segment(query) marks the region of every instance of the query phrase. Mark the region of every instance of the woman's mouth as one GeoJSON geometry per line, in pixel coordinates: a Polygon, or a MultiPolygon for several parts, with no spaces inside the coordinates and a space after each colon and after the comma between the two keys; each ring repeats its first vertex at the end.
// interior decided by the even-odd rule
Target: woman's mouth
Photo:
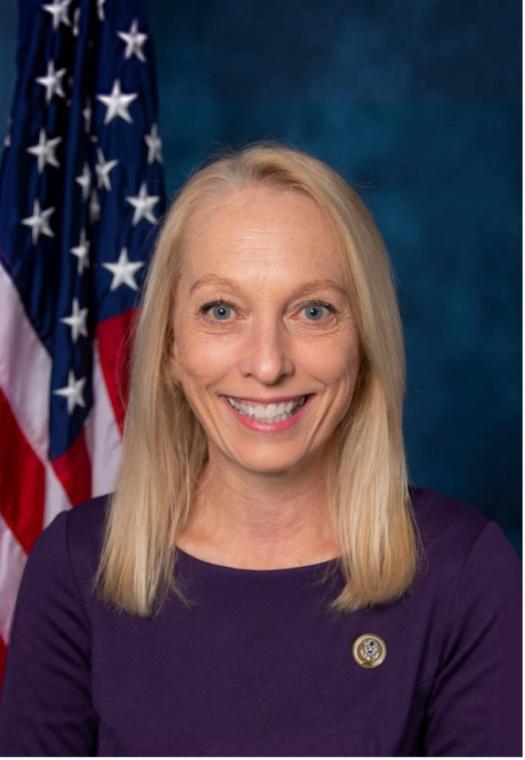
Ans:
{"type": "Polygon", "coordinates": [[[292,427],[301,416],[314,394],[308,394],[296,398],[289,402],[268,404],[259,404],[251,402],[246,402],[227,396],[221,397],[238,420],[247,427],[256,430],[267,432],[284,430],[292,427]]]}

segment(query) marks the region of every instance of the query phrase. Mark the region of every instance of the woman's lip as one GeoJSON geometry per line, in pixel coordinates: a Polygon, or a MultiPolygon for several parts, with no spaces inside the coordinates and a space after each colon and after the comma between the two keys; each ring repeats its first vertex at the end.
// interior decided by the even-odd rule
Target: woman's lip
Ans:
{"type": "Polygon", "coordinates": [[[242,425],[253,430],[264,432],[278,432],[287,430],[295,425],[302,415],[307,407],[309,409],[309,401],[314,394],[305,394],[306,398],[305,402],[296,408],[292,416],[285,419],[279,422],[271,422],[255,420],[249,416],[243,414],[230,403],[227,396],[221,396],[230,411],[238,420],[242,425]]]}

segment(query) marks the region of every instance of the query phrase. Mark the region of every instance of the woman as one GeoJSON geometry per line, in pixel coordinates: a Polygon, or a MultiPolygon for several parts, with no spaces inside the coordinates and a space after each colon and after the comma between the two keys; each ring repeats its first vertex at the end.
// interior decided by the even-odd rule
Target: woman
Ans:
{"type": "Polygon", "coordinates": [[[521,755],[520,562],[500,527],[475,509],[408,485],[402,431],[404,360],[401,325],[387,257],[378,230],[357,195],[333,170],[311,156],[282,146],[262,144],[217,159],[188,180],[166,216],[148,276],[137,327],[121,469],[116,491],[58,515],[38,540],[28,560],[17,602],[0,721],[1,748],[8,754],[250,755],[521,755]]]}

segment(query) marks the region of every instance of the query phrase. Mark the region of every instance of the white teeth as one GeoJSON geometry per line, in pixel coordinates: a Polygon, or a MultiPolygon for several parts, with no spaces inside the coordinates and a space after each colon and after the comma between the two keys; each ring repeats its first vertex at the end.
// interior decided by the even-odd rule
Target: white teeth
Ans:
{"type": "Polygon", "coordinates": [[[297,408],[305,403],[306,395],[293,401],[276,404],[252,404],[227,397],[230,404],[237,410],[246,415],[262,421],[273,422],[285,419],[293,414],[297,408]]]}

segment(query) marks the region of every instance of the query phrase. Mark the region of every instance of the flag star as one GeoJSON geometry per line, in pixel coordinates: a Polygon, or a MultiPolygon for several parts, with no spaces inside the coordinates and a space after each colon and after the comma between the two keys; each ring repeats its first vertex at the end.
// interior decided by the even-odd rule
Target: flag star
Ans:
{"type": "Polygon", "coordinates": [[[56,158],[55,153],[56,147],[62,138],[58,137],[48,140],[44,129],[41,127],[39,134],[39,140],[37,144],[26,149],[26,151],[36,156],[38,160],[37,163],[38,171],[40,174],[48,163],[56,168],[60,166],[56,158]]]}
{"type": "Polygon", "coordinates": [[[85,229],[81,233],[80,240],[77,246],[70,249],[71,253],[78,258],[77,273],[81,275],[85,267],[89,266],[89,250],[90,244],[86,237],[85,229]]]}
{"type": "Polygon", "coordinates": [[[65,94],[62,88],[62,77],[66,74],[66,69],[55,70],[53,61],[48,61],[47,73],[45,76],[36,78],[36,82],[40,84],[46,88],[46,103],[49,103],[54,95],[57,95],[61,97],[65,97],[65,94]]]}
{"type": "Polygon", "coordinates": [[[162,164],[162,143],[158,131],[157,125],[153,124],[149,135],[145,135],[145,140],[148,147],[148,164],[157,161],[162,164]]]}
{"type": "Polygon", "coordinates": [[[127,202],[135,208],[132,223],[133,227],[143,218],[154,224],[158,221],[154,216],[152,210],[154,205],[160,200],[160,196],[148,196],[146,184],[144,181],[141,185],[138,196],[134,196],[126,197],[127,202]]]}
{"type": "Polygon", "coordinates": [[[99,147],[97,151],[98,162],[95,166],[95,170],[97,175],[97,182],[99,188],[103,187],[108,190],[111,190],[111,185],[109,176],[109,172],[118,164],[117,160],[106,161],[102,151],[99,147]]]}
{"type": "Polygon", "coordinates": [[[82,112],[83,117],[85,122],[85,132],[88,133],[90,132],[92,113],[90,100],[88,99],[85,107],[82,112]]]}
{"type": "Polygon", "coordinates": [[[93,224],[99,220],[101,215],[101,209],[97,193],[95,189],[93,189],[91,195],[89,206],[89,215],[91,224],[93,224]]]}
{"type": "Polygon", "coordinates": [[[75,181],[81,186],[82,190],[82,197],[85,202],[89,196],[90,191],[91,187],[91,173],[87,162],[84,162],[82,174],[75,178],[75,181]]]}
{"type": "Polygon", "coordinates": [[[48,219],[54,211],[54,207],[51,207],[45,210],[41,210],[38,199],[35,198],[33,208],[33,215],[22,220],[21,223],[32,228],[32,240],[33,244],[37,244],[40,234],[43,234],[50,237],[54,237],[54,234],[50,228],[48,219]]]}
{"type": "Polygon", "coordinates": [[[88,312],[87,308],[80,309],[78,299],[74,297],[72,308],[72,314],[69,316],[61,319],[60,321],[70,327],[72,332],[72,339],[75,344],[80,334],[86,338],[88,335],[86,321],[88,312]]]}
{"type": "Polygon", "coordinates": [[[73,32],[74,36],[78,36],[79,35],[80,27],[80,15],[81,11],[78,7],[74,12],[73,28],[73,32]]]}
{"type": "Polygon", "coordinates": [[[122,93],[119,79],[115,79],[111,93],[107,95],[96,95],[97,99],[103,102],[107,109],[104,121],[104,125],[108,123],[115,117],[118,116],[130,123],[134,123],[129,113],[128,108],[132,101],[138,97],[138,93],[122,93]]]}
{"type": "Polygon", "coordinates": [[[67,406],[68,414],[72,414],[76,405],[85,407],[85,403],[82,395],[83,387],[86,381],[86,378],[79,378],[77,381],[73,370],[70,370],[68,376],[68,384],[64,387],[53,391],[53,394],[62,396],[67,399],[67,406]]]}
{"type": "Polygon", "coordinates": [[[106,0],[97,0],[97,11],[98,17],[100,21],[104,21],[105,20],[104,11],[104,7],[106,0]]]}
{"type": "Polygon", "coordinates": [[[126,43],[126,49],[124,55],[126,60],[134,55],[143,62],[147,62],[143,52],[142,47],[148,38],[147,34],[139,32],[137,19],[134,19],[128,32],[122,31],[117,32],[118,36],[126,43]]]}
{"type": "Polygon", "coordinates": [[[57,30],[60,24],[63,23],[67,26],[71,26],[67,13],[71,0],[53,0],[53,4],[43,5],[42,8],[52,15],[53,30],[57,30]]]}
{"type": "Polygon", "coordinates": [[[126,248],[122,248],[117,263],[102,263],[102,266],[112,272],[113,278],[110,288],[111,291],[124,284],[133,289],[139,290],[134,278],[137,270],[144,266],[144,261],[132,262],[129,261],[126,248]]]}

